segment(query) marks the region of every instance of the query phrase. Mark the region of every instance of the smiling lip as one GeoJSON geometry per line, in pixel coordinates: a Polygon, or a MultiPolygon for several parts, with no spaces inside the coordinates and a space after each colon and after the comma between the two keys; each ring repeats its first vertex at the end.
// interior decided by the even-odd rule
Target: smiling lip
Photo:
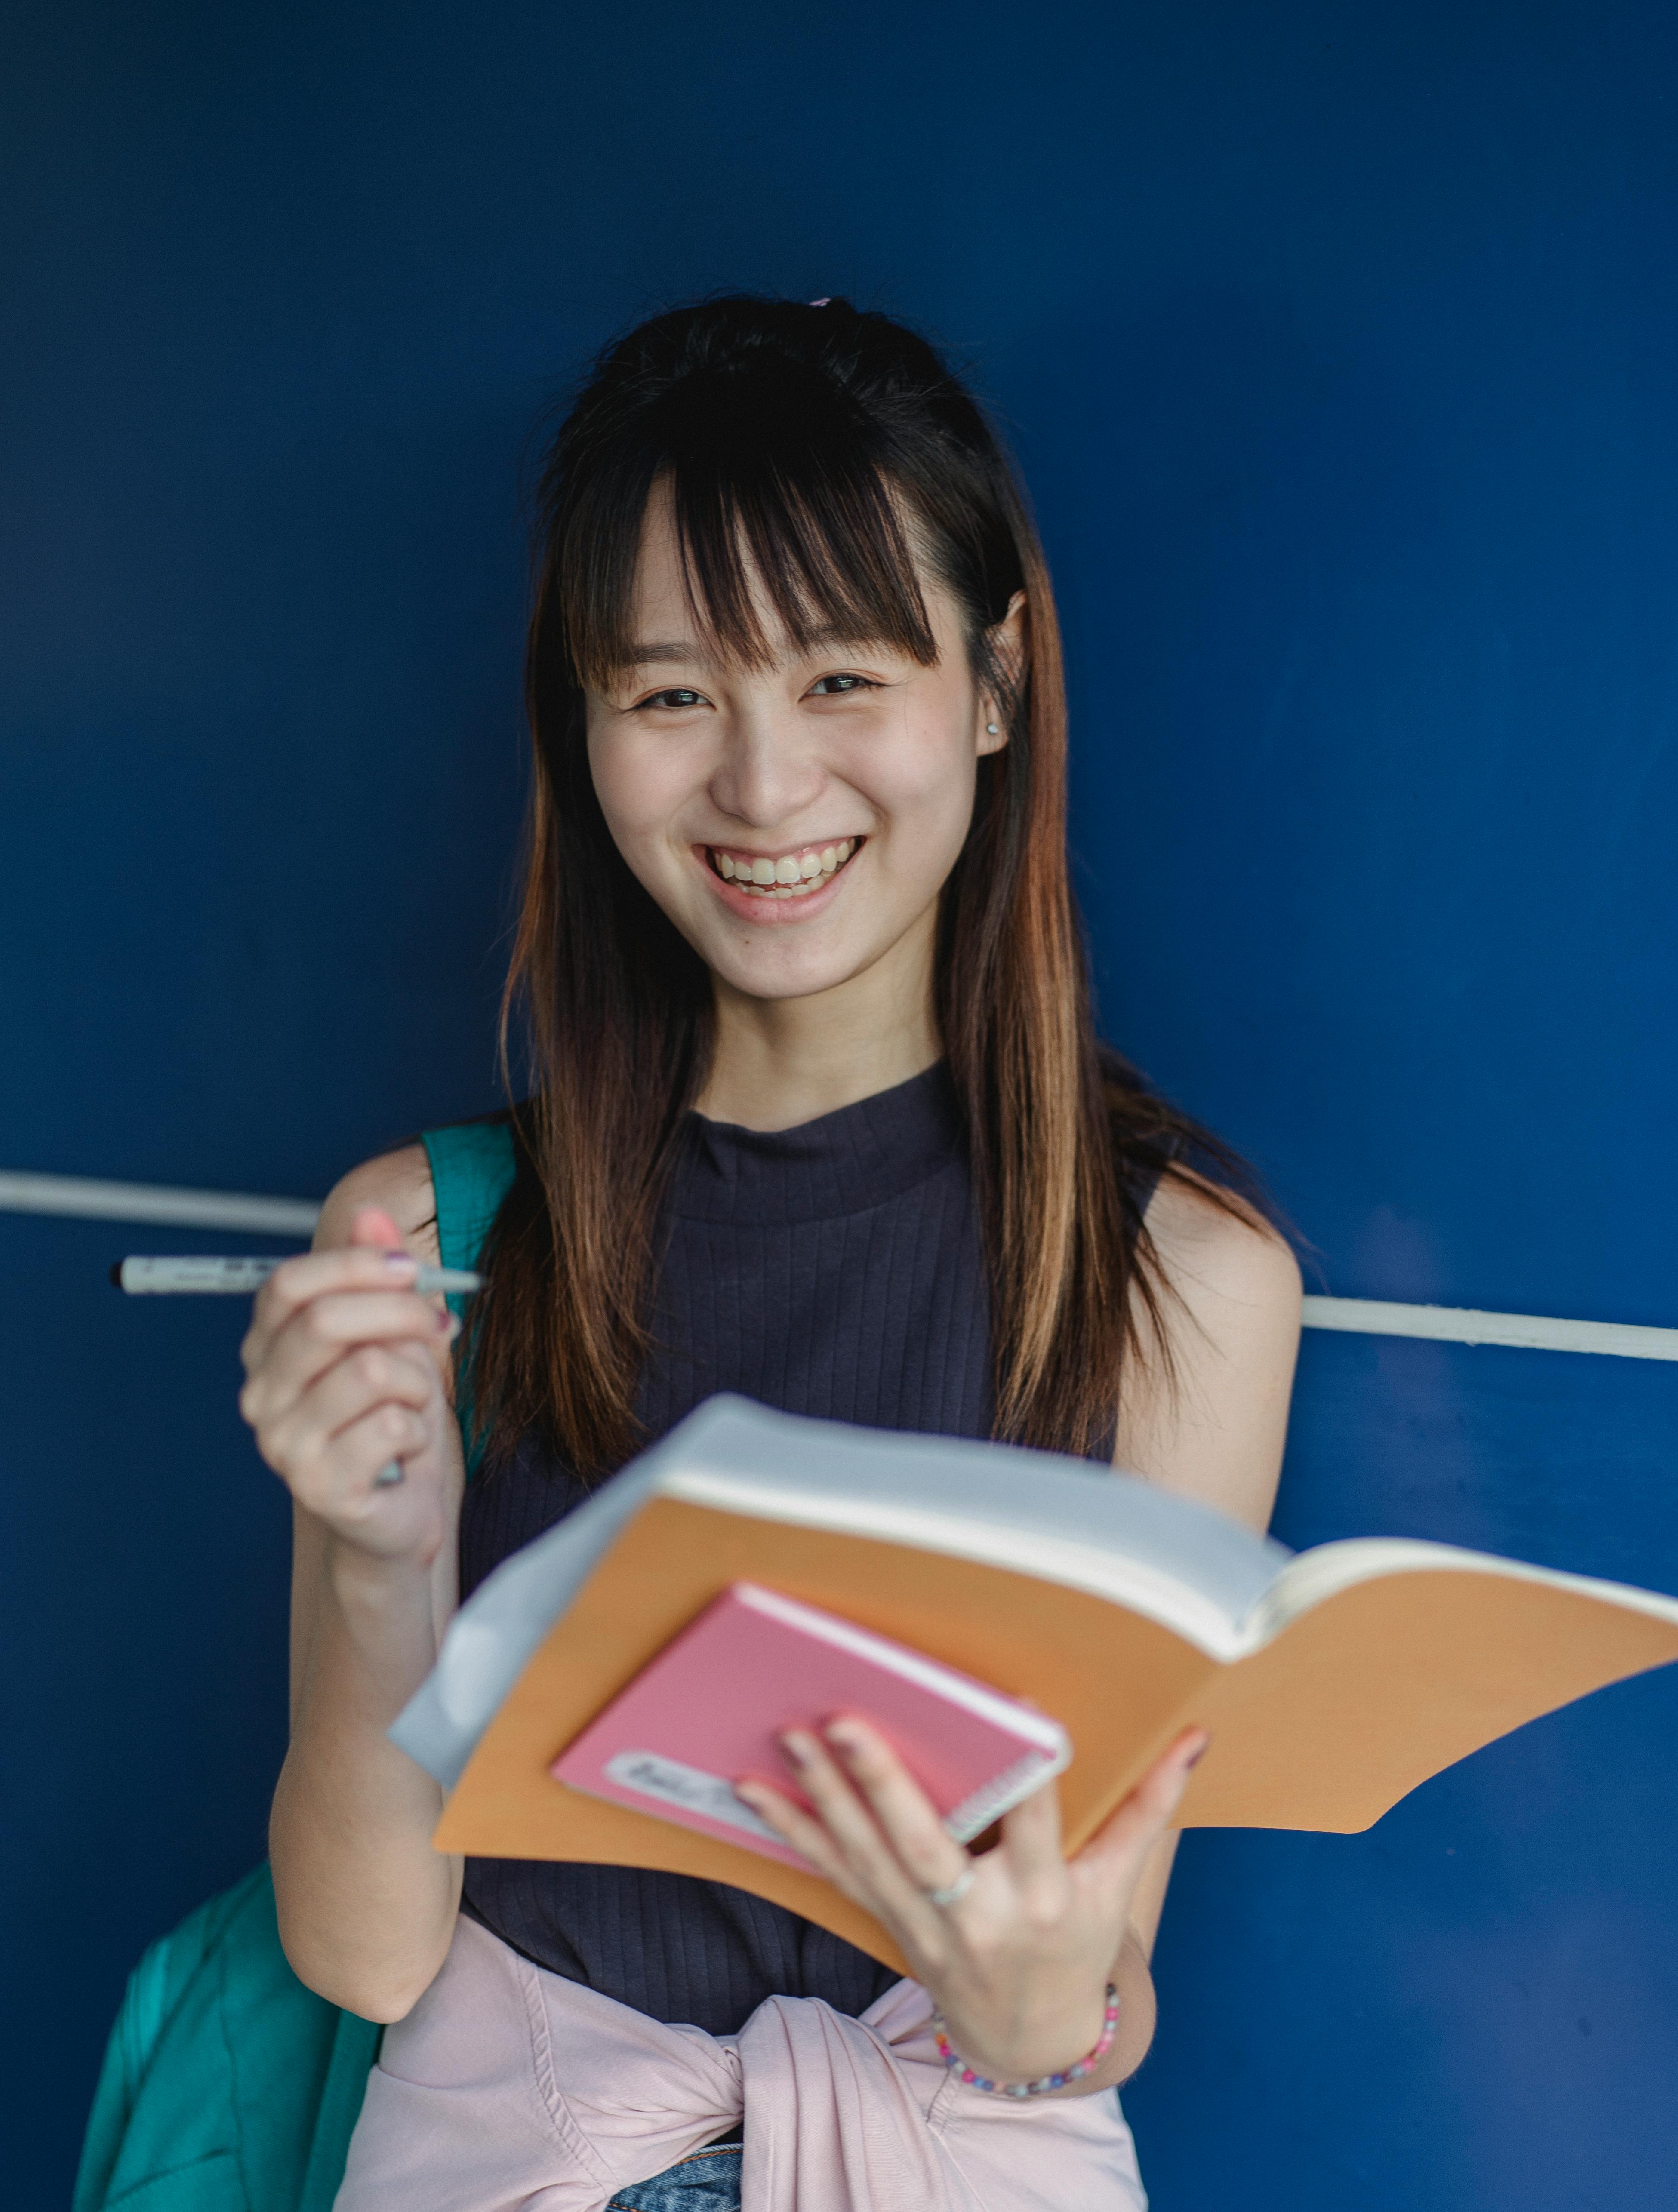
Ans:
{"type": "Polygon", "coordinates": [[[838,878],[866,839],[848,836],[825,843],[810,844],[771,855],[716,846],[696,848],[713,890],[732,913],[756,922],[800,921],[829,903],[838,878]]]}

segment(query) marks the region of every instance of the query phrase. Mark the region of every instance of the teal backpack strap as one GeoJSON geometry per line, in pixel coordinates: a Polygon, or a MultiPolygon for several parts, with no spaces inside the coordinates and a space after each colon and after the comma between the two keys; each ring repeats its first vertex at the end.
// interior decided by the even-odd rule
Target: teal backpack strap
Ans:
{"type": "MultiPolygon", "coordinates": [[[[441,1263],[447,1268],[473,1268],[516,1175],[516,1160],[510,1127],[503,1121],[467,1122],[423,1133],[423,1139],[431,1165],[441,1263]]],[[[476,1474],[483,1452],[472,1439],[473,1407],[469,1362],[462,1362],[456,1376],[456,1409],[465,1453],[468,1480],[476,1474]]],[[[458,1317],[465,1319],[470,1301],[453,1296],[447,1301],[458,1317]]]]}
{"type": "MultiPolygon", "coordinates": [[[[515,1176],[515,1160],[511,1128],[505,1121],[471,1121],[424,1132],[422,1139],[430,1161],[441,1263],[446,1267],[472,1268],[515,1176]]],[[[459,1302],[449,1301],[459,1311],[459,1302]]]]}

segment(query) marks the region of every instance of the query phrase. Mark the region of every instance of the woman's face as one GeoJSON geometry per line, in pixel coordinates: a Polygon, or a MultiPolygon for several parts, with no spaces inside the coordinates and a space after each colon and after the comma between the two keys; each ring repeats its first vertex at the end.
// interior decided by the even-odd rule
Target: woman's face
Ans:
{"type": "Polygon", "coordinates": [[[970,824],[977,759],[1004,742],[985,726],[1000,719],[973,677],[956,605],[945,591],[922,579],[939,657],[930,668],[878,642],[834,639],[812,652],[795,652],[761,598],[758,616],[776,650],[769,667],[748,671],[708,658],[687,604],[668,495],[650,502],[631,602],[635,661],[587,701],[587,741],[593,781],[611,836],[634,874],[722,983],[755,999],[787,1000],[843,985],[912,941],[930,958],[937,900],[970,824]]]}

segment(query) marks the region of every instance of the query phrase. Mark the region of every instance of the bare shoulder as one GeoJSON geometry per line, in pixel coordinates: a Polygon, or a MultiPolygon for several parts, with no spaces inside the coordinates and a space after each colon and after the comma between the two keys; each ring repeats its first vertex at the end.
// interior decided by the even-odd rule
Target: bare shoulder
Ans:
{"type": "Polygon", "coordinates": [[[1215,1195],[1200,1178],[1184,1175],[1163,1180],[1148,1208],[1147,1226],[1158,1255],[1161,1342],[1145,1316],[1138,1314],[1140,1342],[1122,1388],[1116,1462],[1262,1528],[1267,1524],[1279,1478],[1300,1326],[1301,1280],[1297,1261],[1285,1240],[1252,1209],[1215,1195]]]}
{"type": "Polygon", "coordinates": [[[333,1187],[323,1206],[314,1240],[317,1247],[331,1248],[347,1244],[354,1217],[363,1208],[377,1208],[392,1217],[409,1251],[434,1264],[439,1258],[435,1195],[429,1158],[423,1145],[415,1144],[378,1156],[355,1167],[333,1187]]]}
{"type": "Polygon", "coordinates": [[[1224,1331],[1271,1330],[1298,1335],[1302,1287],[1298,1265],[1290,1247],[1268,1221],[1240,1200],[1221,1193],[1215,1198],[1201,1178],[1185,1172],[1161,1182],[1148,1207],[1147,1225],[1171,1289],[1207,1325],[1224,1331]]]}

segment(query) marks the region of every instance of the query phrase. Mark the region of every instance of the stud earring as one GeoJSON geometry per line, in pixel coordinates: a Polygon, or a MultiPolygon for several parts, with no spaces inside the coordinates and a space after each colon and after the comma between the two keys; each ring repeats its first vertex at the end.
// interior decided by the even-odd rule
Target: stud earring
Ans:
{"type": "Polygon", "coordinates": [[[987,733],[994,735],[999,733],[999,725],[994,721],[987,723],[987,733]]]}

